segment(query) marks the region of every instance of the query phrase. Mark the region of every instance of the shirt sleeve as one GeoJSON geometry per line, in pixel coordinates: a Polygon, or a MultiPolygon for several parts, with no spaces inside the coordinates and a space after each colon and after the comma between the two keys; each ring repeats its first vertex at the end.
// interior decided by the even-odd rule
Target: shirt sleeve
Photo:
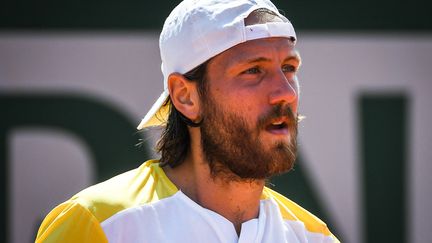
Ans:
{"type": "Polygon", "coordinates": [[[38,231],[35,243],[66,242],[64,243],[73,242],[80,242],[85,243],[89,242],[96,243],[108,242],[99,222],[88,209],[77,203],[68,201],[54,208],[46,217],[43,221],[38,231]]]}

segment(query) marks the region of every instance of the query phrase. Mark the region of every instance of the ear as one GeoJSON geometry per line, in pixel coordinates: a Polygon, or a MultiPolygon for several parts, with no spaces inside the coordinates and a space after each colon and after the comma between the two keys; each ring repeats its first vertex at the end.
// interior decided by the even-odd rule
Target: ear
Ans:
{"type": "Polygon", "coordinates": [[[178,73],[172,73],[168,78],[168,87],[170,95],[171,101],[177,110],[192,121],[195,122],[199,122],[200,118],[199,105],[199,98],[196,81],[195,83],[187,79],[182,75],[178,73]]]}

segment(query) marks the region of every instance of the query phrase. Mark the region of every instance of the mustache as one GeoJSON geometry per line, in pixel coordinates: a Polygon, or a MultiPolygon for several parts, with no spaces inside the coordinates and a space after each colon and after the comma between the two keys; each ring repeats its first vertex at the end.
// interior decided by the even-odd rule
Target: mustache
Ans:
{"type": "Polygon", "coordinates": [[[279,119],[283,118],[287,120],[287,126],[290,127],[298,124],[298,115],[293,112],[289,105],[285,105],[279,104],[274,106],[270,110],[258,118],[257,127],[260,128],[264,128],[275,119],[279,119]]]}

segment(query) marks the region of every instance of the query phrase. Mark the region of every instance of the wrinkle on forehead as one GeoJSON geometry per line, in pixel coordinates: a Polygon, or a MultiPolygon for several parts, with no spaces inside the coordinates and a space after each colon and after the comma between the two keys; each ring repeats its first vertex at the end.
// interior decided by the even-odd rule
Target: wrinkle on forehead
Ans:
{"type": "Polygon", "coordinates": [[[290,39],[282,37],[273,37],[267,38],[254,40],[239,44],[227,50],[213,58],[212,63],[216,64],[220,67],[228,67],[233,66],[238,64],[250,62],[254,60],[259,60],[268,59],[276,62],[280,61],[280,62],[284,61],[288,59],[296,59],[300,64],[300,57],[298,53],[295,49],[290,39]],[[278,60],[273,60],[275,56],[279,57],[278,60]],[[279,53],[276,55],[274,55],[271,53],[279,53]],[[280,52],[285,49],[282,54],[280,52]]]}

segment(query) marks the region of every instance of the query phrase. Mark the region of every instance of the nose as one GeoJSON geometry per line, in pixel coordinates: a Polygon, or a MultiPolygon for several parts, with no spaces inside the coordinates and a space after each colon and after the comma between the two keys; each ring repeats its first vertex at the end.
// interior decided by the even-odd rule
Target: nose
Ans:
{"type": "Polygon", "coordinates": [[[288,104],[295,105],[297,104],[299,88],[298,81],[296,76],[292,77],[292,80],[288,80],[288,79],[282,72],[282,75],[276,75],[278,76],[274,78],[272,85],[272,90],[269,96],[269,102],[271,105],[284,104],[288,104]]]}

